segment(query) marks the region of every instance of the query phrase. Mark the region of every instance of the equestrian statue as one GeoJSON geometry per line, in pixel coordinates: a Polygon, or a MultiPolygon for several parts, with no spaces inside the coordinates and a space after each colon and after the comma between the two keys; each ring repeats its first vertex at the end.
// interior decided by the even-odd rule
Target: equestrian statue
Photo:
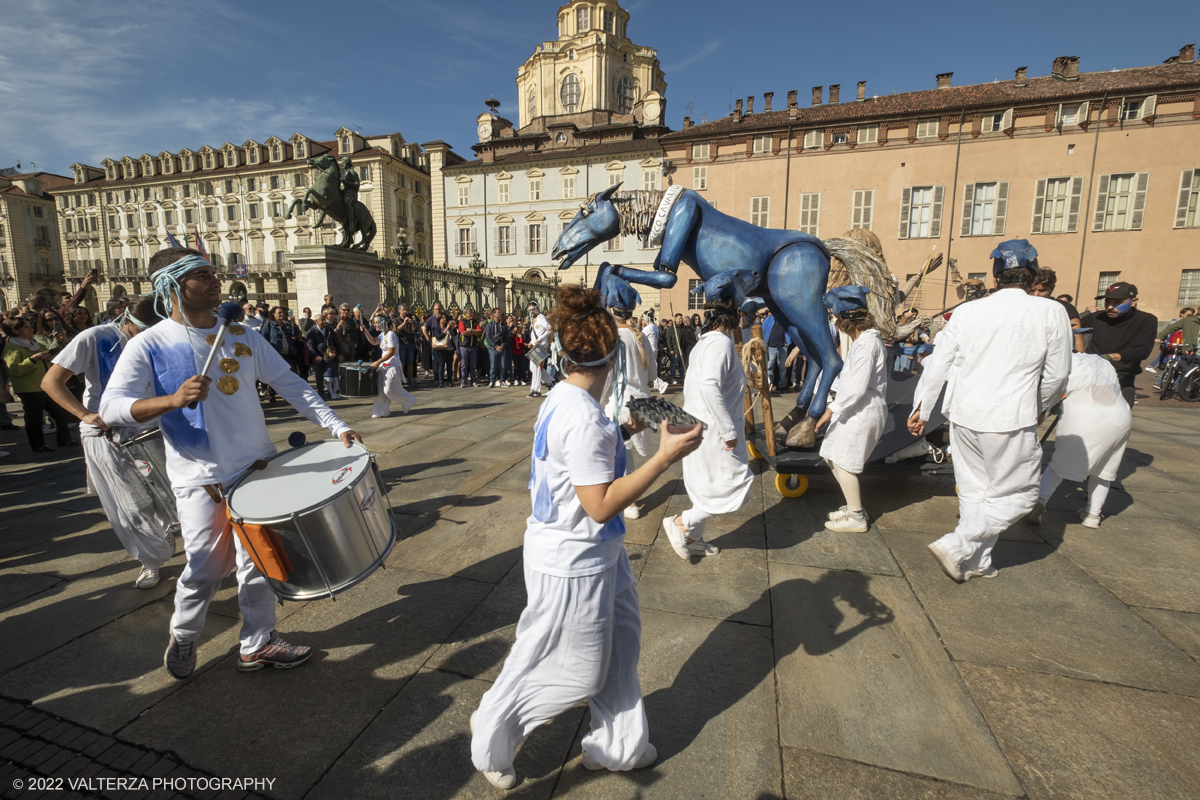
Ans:
{"type": "Polygon", "coordinates": [[[618,235],[639,237],[645,247],[660,247],[651,271],[607,264],[602,270],[606,293],[615,292],[614,279],[665,289],[674,287],[681,261],[700,274],[705,300],[732,299],[747,313],[766,306],[784,324],[786,332],[809,362],[795,408],[781,421],[775,431],[790,447],[807,448],[815,446],[815,427],[826,406],[830,387],[843,365],[823,301],[829,280],[831,255],[846,268],[838,271],[845,283],[865,284],[871,292],[868,303],[885,336],[893,331],[893,306],[897,283],[885,264],[864,242],[854,238],[822,240],[802,232],[762,228],[719,212],[694,191],[673,185],[665,191],[646,190],[619,192],[620,183],[590,197],[555,242],[551,257],[565,270],[597,245],[618,235]]]}
{"type": "Polygon", "coordinates": [[[335,157],[329,154],[306,159],[308,165],[318,170],[317,176],[302,198],[296,199],[289,207],[285,218],[290,218],[298,205],[302,214],[315,210],[320,212],[313,226],[319,227],[327,216],[342,225],[343,237],[337,246],[350,249],[366,250],[376,235],[376,224],[369,210],[357,197],[360,179],[353,167],[349,156],[343,158],[340,165],[335,157]],[[353,241],[355,233],[361,234],[360,241],[356,245],[353,241]]]}

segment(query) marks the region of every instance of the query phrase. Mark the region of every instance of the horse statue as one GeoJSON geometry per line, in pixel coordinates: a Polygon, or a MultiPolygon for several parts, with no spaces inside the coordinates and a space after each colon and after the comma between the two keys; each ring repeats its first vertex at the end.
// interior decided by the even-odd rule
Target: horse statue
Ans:
{"type": "Polygon", "coordinates": [[[342,239],[337,246],[350,249],[366,250],[376,235],[376,225],[370,212],[365,205],[356,199],[357,175],[350,167],[349,158],[345,159],[347,181],[343,181],[342,170],[335,157],[329,154],[306,159],[308,165],[318,170],[318,174],[302,198],[292,201],[284,218],[290,218],[298,205],[302,214],[315,210],[320,212],[312,227],[319,227],[327,216],[342,225],[343,233],[342,239]],[[353,243],[355,233],[361,233],[361,238],[357,245],[353,243]],[[343,190],[343,182],[347,184],[349,191],[343,190]],[[347,195],[351,198],[347,205],[347,195]]]}
{"type": "Polygon", "coordinates": [[[884,263],[859,241],[848,239],[821,240],[803,232],[761,228],[717,211],[696,192],[676,185],[664,191],[642,190],[618,194],[620,183],[590,197],[557,239],[550,255],[565,270],[597,245],[618,235],[639,237],[647,247],[660,246],[651,272],[617,265],[605,270],[606,275],[657,288],[673,288],[681,261],[700,274],[707,300],[728,296],[749,312],[766,305],[810,362],[794,409],[781,421],[775,432],[791,447],[807,448],[815,446],[815,426],[826,407],[829,389],[843,365],[824,304],[832,253],[847,265],[849,272],[881,296],[873,306],[887,310],[886,321],[891,324],[895,280],[884,263]]]}

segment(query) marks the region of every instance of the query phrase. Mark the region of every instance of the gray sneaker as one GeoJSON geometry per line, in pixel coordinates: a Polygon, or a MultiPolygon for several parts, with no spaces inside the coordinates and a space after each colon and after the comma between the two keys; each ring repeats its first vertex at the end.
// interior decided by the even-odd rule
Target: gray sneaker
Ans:
{"type": "Polygon", "coordinates": [[[164,664],[168,671],[174,678],[182,680],[191,676],[196,666],[195,642],[178,642],[171,633],[170,643],[164,656],[164,664]]]}
{"type": "Polygon", "coordinates": [[[1024,517],[1024,521],[1030,524],[1036,525],[1040,525],[1043,516],[1045,512],[1045,505],[1041,502],[1037,502],[1029,513],[1024,517]]]}

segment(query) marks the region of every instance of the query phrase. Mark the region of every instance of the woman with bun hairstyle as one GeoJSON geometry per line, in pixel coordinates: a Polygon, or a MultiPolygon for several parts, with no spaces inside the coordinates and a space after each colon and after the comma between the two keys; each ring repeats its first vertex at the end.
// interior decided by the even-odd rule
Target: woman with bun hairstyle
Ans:
{"type": "Polygon", "coordinates": [[[515,642],[500,674],[471,717],[473,765],[497,788],[510,789],[517,783],[513,765],[515,750],[531,731],[586,699],[591,710],[591,729],[582,740],[583,764],[588,769],[630,770],[649,766],[658,756],[649,738],[638,673],[641,628],[635,580],[623,547],[624,523],[622,514],[667,468],[701,444],[701,426],[677,434],[662,426],[658,451],[638,470],[626,476],[624,436],[641,430],[636,424],[619,427],[606,417],[602,405],[619,349],[618,327],[603,306],[599,292],[571,286],[560,288],[551,320],[562,356],[563,380],[555,386],[541,406],[535,425],[530,487],[533,506],[524,539],[524,575],[528,599],[518,624],[515,642]]]}
{"type": "Polygon", "coordinates": [[[683,388],[684,410],[708,425],[708,434],[698,449],[682,461],[684,484],[693,507],[679,515],[663,518],[663,528],[674,551],[683,559],[718,554],[720,549],[704,540],[705,523],[711,517],[736,511],[748,498],[753,481],[745,436],[741,433],[746,376],[732,338],[741,323],[732,300],[723,299],[709,304],[708,330],[701,335],[691,351],[683,388]]]}

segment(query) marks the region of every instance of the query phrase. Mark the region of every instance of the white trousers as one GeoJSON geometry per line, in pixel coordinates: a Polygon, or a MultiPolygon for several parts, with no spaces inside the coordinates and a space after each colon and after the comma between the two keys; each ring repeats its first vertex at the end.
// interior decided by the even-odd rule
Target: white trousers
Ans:
{"type": "Polygon", "coordinates": [[[947,549],[951,557],[959,561],[965,570],[985,571],[991,567],[991,553],[1000,533],[1031,511],[1038,495],[1042,451],[1035,426],[1008,432],[980,432],[950,423],[950,438],[960,509],[959,526],[939,540],[947,549]]]}
{"type": "Polygon", "coordinates": [[[82,440],[89,480],[99,498],[106,515],[119,540],[131,557],[141,562],[144,567],[158,569],[175,554],[173,542],[168,540],[167,530],[173,523],[159,512],[131,461],[102,435],[95,436],[83,435],[82,440]]]}
{"type": "Polygon", "coordinates": [[[187,564],[177,582],[174,613],[171,623],[172,633],[178,641],[197,641],[201,635],[208,606],[224,579],[236,565],[239,606],[243,619],[240,637],[242,654],[254,653],[268,642],[276,624],[275,596],[228,524],[225,501],[214,502],[203,487],[174,487],[187,559],[187,564]]]}
{"type": "MultiPolygon", "coordinates": [[[[1088,504],[1086,509],[1089,514],[1100,516],[1102,512],[1103,506],[1108,496],[1112,481],[1101,478],[1097,475],[1089,475],[1087,483],[1088,504]]],[[[1041,480],[1038,501],[1045,505],[1063,480],[1051,465],[1046,470],[1041,480]]]]}
{"type": "Polygon", "coordinates": [[[416,405],[416,398],[404,388],[402,375],[398,364],[394,362],[388,366],[377,369],[377,378],[378,392],[372,408],[372,414],[376,416],[390,416],[390,407],[393,400],[401,404],[405,414],[416,405]]]}
{"type": "Polygon", "coordinates": [[[518,623],[515,643],[493,687],[485,693],[476,714],[472,748],[473,766],[482,771],[498,771],[512,766],[516,749],[535,728],[586,699],[591,711],[590,730],[582,740],[583,750],[609,770],[631,770],[648,743],[648,726],[638,674],[641,624],[634,578],[624,550],[616,564],[600,574],[565,579],[538,572],[526,565],[524,571],[528,601],[518,623]]]}
{"type": "Polygon", "coordinates": [[[531,378],[531,392],[540,392],[542,388],[545,374],[541,365],[536,364],[530,360],[531,378]]]}

